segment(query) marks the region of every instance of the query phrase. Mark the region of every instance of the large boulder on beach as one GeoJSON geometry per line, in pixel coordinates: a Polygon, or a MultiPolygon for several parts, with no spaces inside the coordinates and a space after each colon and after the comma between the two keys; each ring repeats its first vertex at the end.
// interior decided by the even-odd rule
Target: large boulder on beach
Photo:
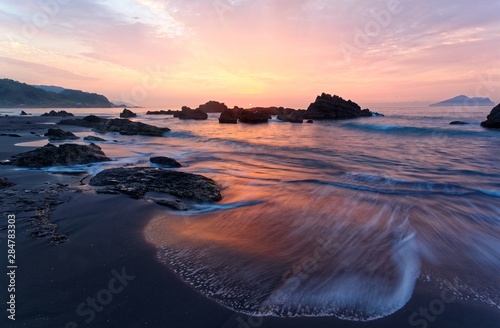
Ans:
{"type": "Polygon", "coordinates": [[[97,162],[111,161],[98,146],[93,143],[89,145],[63,144],[58,147],[52,144],[48,144],[40,148],[13,156],[11,158],[8,164],[22,167],[35,168],[40,168],[54,166],[86,164],[97,162]]]}
{"type": "Polygon", "coordinates": [[[164,167],[174,168],[178,168],[182,167],[182,165],[174,159],[167,157],[162,156],[158,156],[156,157],[151,157],[150,160],[151,163],[163,166],[164,167]]]}
{"type": "Polygon", "coordinates": [[[48,137],[50,141],[72,140],[75,140],[80,138],[68,131],[63,131],[65,130],[59,129],[49,128],[47,134],[46,132],[44,136],[48,137]]]}
{"type": "Polygon", "coordinates": [[[268,123],[269,118],[268,114],[256,111],[246,110],[242,110],[240,113],[239,118],[239,122],[244,123],[255,124],[264,123],[268,123]]]}
{"type": "Polygon", "coordinates": [[[208,119],[208,114],[199,109],[192,109],[186,106],[183,106],[181,112],[178,117],[183,120],[204,120],[208,119]]]}
{"type": "Polygon", "coordinates": [[[494,107],[490,113],[487,117],[487,120],[481,123],[481,127],[482,126],[486,128],[493,128],[500,129],[500,104],[495,107],[494,107]]]}
{"type": "Polygon", "coordinates": [[[120,118],[132,118],[137,117],[137,114],[126,108],[121,112],[123,113],[120,113],[120,118]]]}
{"type": "Polygon", "coordinates": [[[64,117],[73,116],[75,115],[64,110],[59,111],[57,112],[53,110],[50,111],[50,112],[42,114],[41,116],[46,117],[64,117]]]}
{"type": "Polygon", "coordinates": [[[203,176],[199,175],[175,171],[143,167],[137,167],[135,168],[116,168],[105,170],[99,173],[90,180],[90,185],[96,187],[103,187],[96,192],[100,193],[122,193],[138,199],[146,197],[148,192],[164,194],[164,197],[150,198],[161,205],[168,206],[178,209],[182,208],[187,209],[190,202],[215,202],[222,199],[219,186],[212,180],[203,176]]]}
{"type": "Polygon", "coordinates": [[[124,135],[134,135],[157,136],[163,136],[164,133],[170,131],[170,129],[158,127],[140,122],[134,122],[127,119],[107,119],[91,115],[80,119],[73,119],[61,120],[57,125],[71,125],[90,128],[99,133],[103,133],[112,132],[124,135]]]}
{"type": "Polygon", "coordinates": [[[350,100],[346,100],[336,95],[333,96],[328,94],[323,93],[322,95],[317,97],[314,103],[310,104],[304,116],[304,119],[323,120],[351,119],[366,116],[374,116],[372,112],[367,109],[361,110],[361,106],[350,100]]]}

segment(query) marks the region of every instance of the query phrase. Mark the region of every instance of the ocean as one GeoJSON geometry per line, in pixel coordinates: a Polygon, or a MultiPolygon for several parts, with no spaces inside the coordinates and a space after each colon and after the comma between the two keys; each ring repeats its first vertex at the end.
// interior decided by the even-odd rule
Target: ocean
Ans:
{"type": "MultiPolygon", "coordinates": [[[[172,129],[163,138],[134,136],[106,135],[110,142],[99,144],[105,153],[116,161],[71,169],[96,173],[105,168],[130,165],[149,166],[149,157],[166,156],[174,158],[184,165],[182,171],[204,175],[216,181],[222,188],[223,200],[215,204],[202,204],[189,211],[177,213],[164,208],[148,218],[141,237],[155,248],[155,256],[149,260],[158,262],[198,294],[237,313],[259,317],[258,324],[246,326],[278,326],[275,318],[311,318],[336,318],[335,327],[358,327],[355,322],[368,321],[359,327],[381,327],[380,320],[391,320],[391,325],[401,327],[500,327],[500,170],[497,153],[500,131],[482,129],[479,125],[492,108],[486,107],[460,107],[396,108],[371,108],[386,116],[337,121],[317,121],[312,124],[291,124],[272,119],[267,125],[218,124],[218,114],[210,114],[207,121],[187,121],[167,116],[145,116],[146,109],[137,109],[139,121],[172,129]],[[468,125],[449,125],[454,120],[466,121],[468,125]]],[[[75,109],[74,114],[106,114],[107,110],[75,109]]],[[[68,168],[51,168],[47,171],[57,172],[68,168]]],[[[34,142],[27,145],[42,145],[46,142],[34,142]]]]}

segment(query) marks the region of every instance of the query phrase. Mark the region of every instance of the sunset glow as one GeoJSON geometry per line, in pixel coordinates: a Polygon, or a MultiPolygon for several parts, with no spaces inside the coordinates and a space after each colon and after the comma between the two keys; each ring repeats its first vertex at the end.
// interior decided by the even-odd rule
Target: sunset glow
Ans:
{"type": "Polygon", "coordinates": [[[104,94],[111,100],[126,101],[143,106],[164,107],[196,106],[211,99],[222,101],[231,106],[265,106],[278,105],[304,108],[322,91],[355,100],[363,106],[401,102],[426,104],[462,94],[477,97],[488,97],[499,103],[500,68],[500,25],[496,16],[500,9],[500,2],[375,0],[336,1],[318,0],[199,0],[187,1],[133,0],[85,1],[55,0],[35,1],[3,1],[0,5],[0,70],[2,76],[30,84],[54,85],[104,94]]]}

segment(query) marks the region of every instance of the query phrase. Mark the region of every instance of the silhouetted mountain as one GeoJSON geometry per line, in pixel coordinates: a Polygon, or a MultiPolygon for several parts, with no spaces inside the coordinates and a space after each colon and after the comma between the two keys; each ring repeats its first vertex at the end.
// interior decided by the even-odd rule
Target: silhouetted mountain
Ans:
{"type": "Polygon", "coordinates": [[[35,87],[49,92],[60,93],[66,89],[61,87],[55,86],[36,85],[32,85],[35,87]]]}
{"type": "Polygon", "coordinates": [[[109,108],[114,106],[105,96],[93,93],[89,93],[77,90],[71,90],[58,87],[46,87],[42,88],[29,85],[9,79],[0,79],[0,107],[47,107],[76,108],[80,107],[87,108],[109,108]],[[47,91],[43,88],[56,88],[57,92],[47,91]]]}
{"type": "Polygon", "coordinates": [[[471,98],[464,95],[460,95],[460,96],[455,97],[441,102],[429,105],[430,106],[494,106],[495,104],[488,98],[475,97],[471,98]]]}

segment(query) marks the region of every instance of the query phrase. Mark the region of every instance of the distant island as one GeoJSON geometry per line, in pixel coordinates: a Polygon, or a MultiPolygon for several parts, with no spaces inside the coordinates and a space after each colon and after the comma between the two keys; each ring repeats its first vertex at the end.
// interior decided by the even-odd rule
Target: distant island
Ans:
{"type": "Polygon", "coordinates": [[[461,95],[444,101],[429,105],[430,106],[432,107],[437,106],[492,106],[496,105],[488,98],[476,97],[471,98],[465,95],[461,95]]]}
{"type": "Polygon", "coordinates": [[[55,107],[64,108],[112,108],[117,106],[112,103],[103,95],[76,90],[66,89],[61,87],[49,86],[34,86],[9,79],[0,79],[0,108],[51,108],[55,107]]]}

